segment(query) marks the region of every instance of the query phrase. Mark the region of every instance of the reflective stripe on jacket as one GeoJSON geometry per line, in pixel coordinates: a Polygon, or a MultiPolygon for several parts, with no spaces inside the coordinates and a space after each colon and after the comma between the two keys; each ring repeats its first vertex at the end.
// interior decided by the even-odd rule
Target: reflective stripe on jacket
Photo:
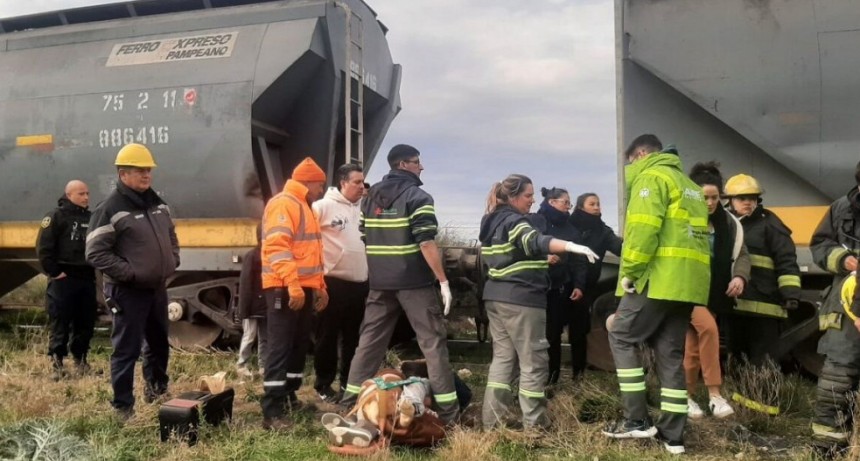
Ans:
{"type": "Polygon", "coordinates": [[[262,284],[264,289],[268,288],[287,287],[291,296],[303,296],[302,287],[318,289],[325,288],[323,276],[323,251],[319,224],[307,201],[307,188],[297,181],[288,180],[282,192],[276,195],[266,204],[263,219],[262,266],[262,284]]]}
{"type": "Polygon", "coordinates": [[[773,213],[759,205],[751,215],[738,218],[743,225],[745,243],[748,249],[751,265],[751,274],[749,282],[743,293],[737,300],[735,310],[740,312],[779,318],[788,318],[783,305],[784,300],[801,298],[801,285],[800,270],[796,260],[796,248],[791,238],[791,232],[773,213]]]}
{"type": "Polygon", "coordinates": [[[549,267],[547,260],[551,236],[545,236],[531,226],[526,216],[505,205],[500,205],[494,212],[483,217],[479,237],[481,244],[481,259],[488,268],[488,275],[482,295],[484,300],[505,302],[531,307],[546,308],[547,292],[550,286],[549,267]]]}
{"type": "Polygon", "coordinates": [[[423,184],[417,176],[404,170],[392,170],[378,183],[373,185],[363,203],[359,229],[365,238],[370,290],[404,290],[428,287],[435,283],[436,278],[426,261],[420,247],[421,242],[434,240],[438,231],[433,198],[419,187],[423,184]]]}
{"type": "Polygon", "coordinates": [[[625,293],[619,284],[623,276],[634,281],[637,292],[641,293],[648,287],[648,298],[666,300],[688,302],[705,305],[708,300],[710,277],[710,254],[708,234],[708,214],[701,187],[695,184],[683,173],[679,156],[668,153],[654,153],[626,167],[625,175],[629,200],[627,208],[619,281],[616,293],[620,297],[625,293]]]}
{"type": "Polygon", "coordinates": [[[86,240],[86,259],[93,267],[101,271],[106,282],[140,288],[163,288],[168,278],[173,275],[180,262],[179,245],[169,207],[151,188],[139,194],[119,181],[114,191],[101,203],[96,208],[91,217],[86,240]]]}
{"type": "MultiPolygon", "coordinates": [[[[814,262],[823,269],[837,276],[843,276],[849,274],[844,265],[845,260],[850,256],[857,256],[860,249],[860,209],[860,194],[855,186],[845,196],[841,197],[831,204],[826,214],[822,219],[812,237],[810,245],[814,262]]],[[[835,277],[834,282],[841,280],[841,277],[835,277]]]]}

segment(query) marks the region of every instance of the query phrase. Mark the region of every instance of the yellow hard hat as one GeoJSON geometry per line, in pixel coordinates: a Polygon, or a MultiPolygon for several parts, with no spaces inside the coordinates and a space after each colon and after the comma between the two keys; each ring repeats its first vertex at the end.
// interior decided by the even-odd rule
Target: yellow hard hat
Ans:
{"type": "Polygon", "coordinates": [[[853,275],[849,275],[843,283],[841,290],[841,300],[844,310],[850,314],[848,315],[853,317],[851,314],[851,307],[853,303],[856,286],[856,277],[853,275]]]}
{"type": "Polygon", "coordinates": [[[730,197],[742,195],[760,195],[763,193],[758,182],[754,177],[744,174],[738,174],[728,179],[725,185],[725,195],[730,197]]]}
{"type": "Polygon", "coordinates": [[[149,149],[145,145],[134,143],[130,143],[121,148],[116,156],[115,165],[118,166],[128,166],[142,168],[154,168],[157,166],[149,149]]]}

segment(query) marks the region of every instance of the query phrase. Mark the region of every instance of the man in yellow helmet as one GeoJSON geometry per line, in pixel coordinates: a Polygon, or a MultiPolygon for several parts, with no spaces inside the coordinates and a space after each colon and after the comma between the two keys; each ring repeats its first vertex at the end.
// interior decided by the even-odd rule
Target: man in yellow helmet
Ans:
{"type": "Polygon", "coordinates": [[[835,276],[830,296],[820,309],[821,326],[827,328],[819,344],[818,352],[826,356],[818,381],[812,428],[814,438],[819,445],[847,446],[852,426],[849,396],[856,390],[860,379],[860,304],[857,298],[856,275],[860,250],[860,162],[855,169],[856,186],[851,188],[845,195],[833,202],[812,236],[811,247],[814,263],[835,276]]]}
{"type": "Polygon", "coordinates": [[[179,247],[168,205],[151,189],[152,169],[157,166],[148,148],[140,144],[128,144],[118,152],[115,162],[119,180],[114,191],[96,208],[90,220],[86,243],[86,260],[103,273],[106,303],[113,313],[111,380],[114,393],[112,404],[119,417],[124,421],[133,415],[134,399],[133,392],[134,370],[143,343],[145,390],[144,397],[148,404],[167,391],[168,380],[167,371],[169,351],[166,281],[179,265],[179,247]]]}
{"type": "Polygon", "coordinates": [[[774,214],[761,205],[763,192],[756,178],[745,174],[739,174],[729,178],[725,186],[725,194],[730,200],[730,210],[742,223],[744,230],[744,240],[749,252],[751,264],[751,275],[747,286],[736,302],[735,315],[727,317],[728,327],[728,345],[730,352],[739,358],[745,355],[753,365],[762,365],[768,357],[778,362],[780,358],[773,355],[781,333],[782,320],[788,317],[787,311],[797,308],[801,293],[800,270],[796,260],[796,249],[791,237],[791,230],[774,214]]]}

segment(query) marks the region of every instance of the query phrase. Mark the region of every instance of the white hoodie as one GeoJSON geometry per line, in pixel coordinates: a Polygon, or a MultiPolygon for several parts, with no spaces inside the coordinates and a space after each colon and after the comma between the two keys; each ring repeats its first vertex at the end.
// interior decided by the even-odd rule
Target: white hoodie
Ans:
{"type": "Polygon", "coordinates": [[[323,198],[313,203],[312,207],[319,220],[322,235],[324,259],[324,275],[354,282],[365,282],[368,278],[368,268],[365,250],[365,246],[360,237],[359,225],[360,211],[359,202],[353,204],[346,199],[336,187],[330,187],[323,198]]]}

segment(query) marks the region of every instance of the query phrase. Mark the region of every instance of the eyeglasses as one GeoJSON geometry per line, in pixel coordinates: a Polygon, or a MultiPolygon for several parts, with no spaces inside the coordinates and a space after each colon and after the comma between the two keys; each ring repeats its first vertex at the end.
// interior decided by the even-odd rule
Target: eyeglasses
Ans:
{"type": "Polygon", "coordinates": [[[558,202],[559,202],[564,206],[568,208],[571,208],[572,204],[571,204],[570,200],[550,199],[558,202]]]}
{"type": "Polygon", "coordinates": [[[420,164],[420,159],[414,159],[410,160],[403,160],[403,162],[408,163],[416,164],[416,165],[420,164]]]}

